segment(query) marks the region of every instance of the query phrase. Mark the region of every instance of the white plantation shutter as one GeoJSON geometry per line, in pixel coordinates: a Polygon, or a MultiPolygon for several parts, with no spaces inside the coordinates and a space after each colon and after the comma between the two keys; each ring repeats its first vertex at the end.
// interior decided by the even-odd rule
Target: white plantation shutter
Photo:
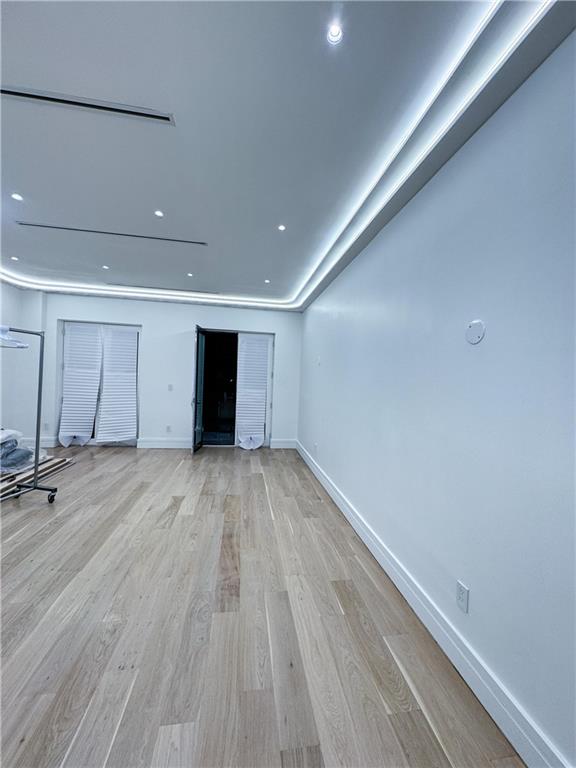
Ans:
{"type": "Polygon", "coordinates": [[[96,419],[95,438],[97,442],[114,442],[135,441],[137,437],[137,421],[138,411],[137,388],[138,328],[123,326],[102,326],[103,349],[101,390],[99,406],[96,419]]]}
{"type": "Polygon", "coordinates": [[[268,388],[269,358],[271,350],[271,336],[264,334],[248,334],[238,333],[237,397],[236,400],[236,428],[237,444],[255,448],[263,444],[265,436],[268,388]]]}
{"type": "Polygon", "coordinates": [[[91,439],[93,430],[100,384],[102,355],[101,328],[95,324],[66,322],[64,326],[63,381],[62,409],[59,432],[59,440],[62,445],[67,446],[73,443],[84,445],[91,439]]]}

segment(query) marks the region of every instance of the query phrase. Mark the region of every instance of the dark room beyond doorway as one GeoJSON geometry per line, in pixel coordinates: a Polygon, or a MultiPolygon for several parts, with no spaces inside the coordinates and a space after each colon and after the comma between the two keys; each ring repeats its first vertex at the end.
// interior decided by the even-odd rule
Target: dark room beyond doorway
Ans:
{"type": "Polygon", "coordinates": [[[238,342],[238,337],[236,333],[217,332],[206,332],[204,379],[204,424],[203,441],[205,445],[235,445],[236,389],[238,342]]]}

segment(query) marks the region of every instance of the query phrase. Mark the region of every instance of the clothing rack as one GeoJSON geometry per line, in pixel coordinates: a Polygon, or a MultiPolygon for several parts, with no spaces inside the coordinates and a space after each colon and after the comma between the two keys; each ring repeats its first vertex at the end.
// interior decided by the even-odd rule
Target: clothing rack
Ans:
{"type": "Polygon", "coordinates": [[[43,373],[44,353],[44,331],[34,331],[12,327],[8,327],[8,331],[13,333],[24,334],[38,337],[40,341],[38,383],[38,388],[36,414],[35,450],[33,474],[31,482],[26,482],[18,483],[13,491],[4,497],[3,502],[10,498],[17,498],[23,494],[35,491],[48,492],[48,502],[53,504],[58,488],[41,485],[38,481],[40,453],[40,440],[42,405],[43,373]]]}

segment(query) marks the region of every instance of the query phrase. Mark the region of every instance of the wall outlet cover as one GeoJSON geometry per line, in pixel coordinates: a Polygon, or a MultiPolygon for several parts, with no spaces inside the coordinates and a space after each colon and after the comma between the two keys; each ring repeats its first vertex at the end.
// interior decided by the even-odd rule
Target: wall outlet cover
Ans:
{"type": "Polygon", "coordinates": [[[457,581],[456,601],[459,608],[465,613],[469,613],[469,588],[461,582],[457,581]]]}

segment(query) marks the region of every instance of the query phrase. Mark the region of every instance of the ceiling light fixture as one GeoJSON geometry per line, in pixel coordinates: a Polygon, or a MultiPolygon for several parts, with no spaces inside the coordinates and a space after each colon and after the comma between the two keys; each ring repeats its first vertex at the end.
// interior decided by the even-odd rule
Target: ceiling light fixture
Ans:
{"type": "Polygon", "coordinates": [[[109,266],[107,265],[102,265],[102,269],[107,270],[109,269],[109,266]]]}
{"type": "Polygon", "coordinates": [[[13,256],[11,256],[11,260],[16,261],[20,260],[19,259],[19,257],[13,256]]]}
{"type": "Polygon", "coordinates": [[[265,279],[264,281],[267,285],[268,283],[269,285],[270,281],[269,279],[265,279]]]}
{"type": "Polygon", "coordinates": [[[193,277],[193,273],[187,273],[188,278],[189,277],[193,277]]]}
{"type": "Polygon", "coordinates": [[[164,217],[164,215],[163,211],[159,210],[155,210],[154,213],[154,215],[160,218],[164,217]]]}
{"type": "Polygon", "coordinates": [[[343,31],[341,26],[337,23],[332,23],[329,27],[327,34],[327,38],[328,42],[332,45],[336,45],[342,41],[343,35],[343,31]]]}
{"type": "Polygon", "coordinates": [[[17,201],[23,201],[23,196],[16,192],[11,194],[12,199],[16,200],[17,201]]]}
{"type": "Polygon", "coordinates": [[[282,224],[278,226],[278,230],[280,231],[284,231],[286,230],[286,226],[282,224]]]}

